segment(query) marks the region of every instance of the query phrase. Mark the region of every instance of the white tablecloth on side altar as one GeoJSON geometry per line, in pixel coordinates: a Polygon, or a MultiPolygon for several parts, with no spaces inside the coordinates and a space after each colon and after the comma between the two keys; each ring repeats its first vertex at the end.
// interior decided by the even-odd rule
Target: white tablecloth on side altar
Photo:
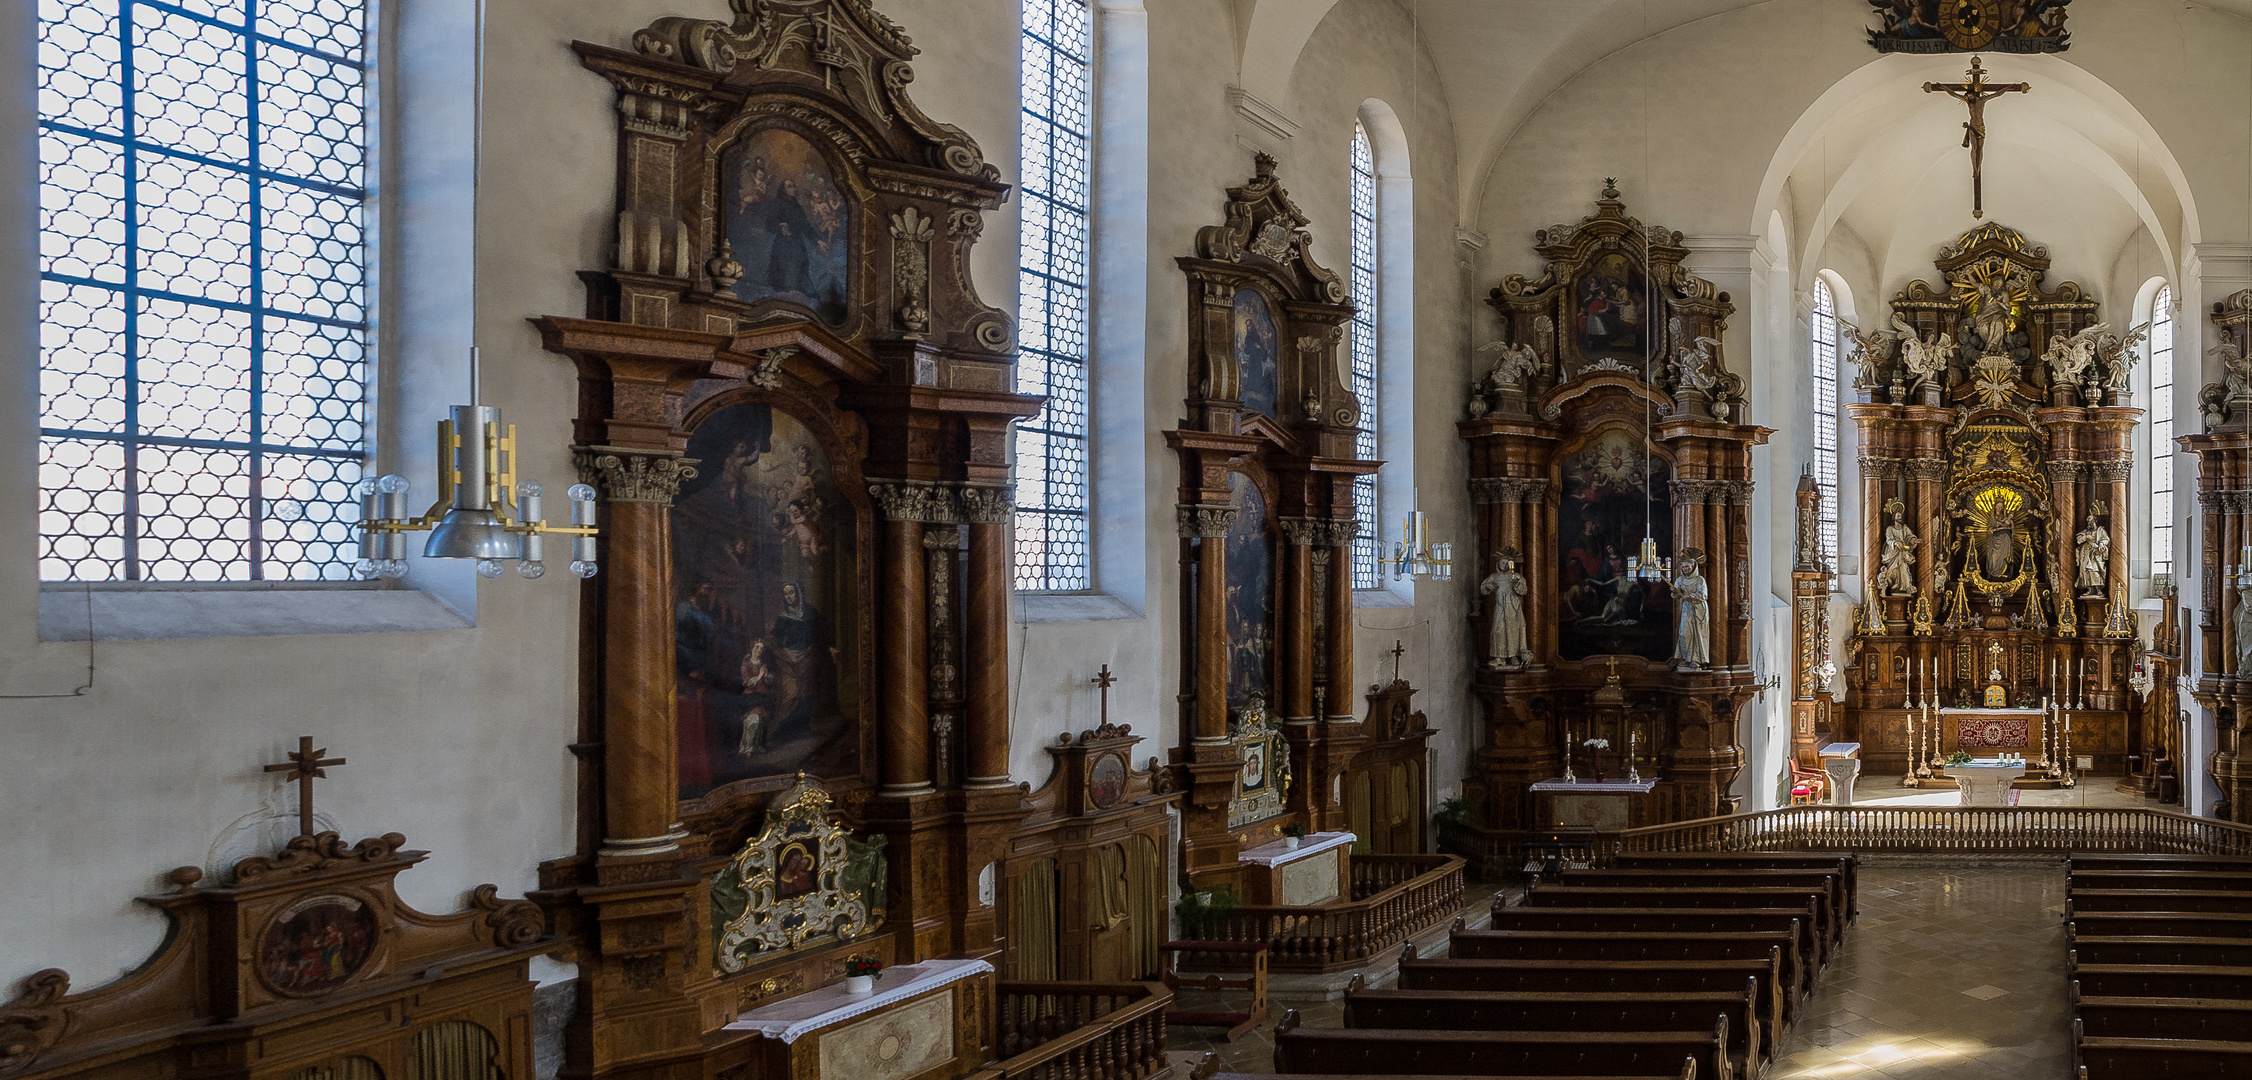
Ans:
{"type": "Polygon", "coordinates": [[[853,997],[840,982],[743,1013],[723,1030],[748,1031],[789,1043],[806,1033],[963,979],[995,970],[986,960],[937,960],[885,969],[877,983],[878,991],[867,997],[853,997]]]}

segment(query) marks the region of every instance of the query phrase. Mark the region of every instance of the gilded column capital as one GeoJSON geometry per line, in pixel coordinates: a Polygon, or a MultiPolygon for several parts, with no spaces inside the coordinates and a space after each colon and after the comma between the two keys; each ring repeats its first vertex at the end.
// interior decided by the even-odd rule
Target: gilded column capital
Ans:
{"type": "Polygon", "coordinates": [[[1211,538],[1224,536],[1235,521],[1239,511],[1233,507],[1224,506],[1183,505],[1177,507],[1177,529],[1182,538],[1211,538]]]}
{"type": "Polygon", "coordinates": [[[955,501],[945,489],[931,482],[910,480],[872,480],[868,485],[870,495],[885,520],[903,522],[936,523],[958,522],[959,516],[955,501]]]}
{"type": "Polygon", "coordinates": [[[1007,486],[989,487],[962,485],[954,493],[959,512],[959,519],[971,524],[999,524],[1009,522],[1014,512],[1013,487],[1007,486]]]}
{"type": "Polygon", "coordinates": [[[2109,482],[2125,482],[2131,479],[2133,464],[2131,457],[2095,462],[2092,467],[2098,477],[2109,482]]]}
{"type": "Polygon", "coordinates": [[[583,482],[597,489],[607,501],[669,505],[676,499],[681,484],[695,477],[697,460],[684,457],[678,452],[597,445],[574,447],[573,463],[583,482]]]}

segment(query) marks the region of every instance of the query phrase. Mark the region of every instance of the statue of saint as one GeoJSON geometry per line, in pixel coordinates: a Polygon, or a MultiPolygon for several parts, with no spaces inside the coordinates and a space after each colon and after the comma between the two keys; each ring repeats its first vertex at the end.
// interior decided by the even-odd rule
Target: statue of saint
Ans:
{"type": "Polygon", "coordinates": [[[2235,617],[2237,660],[2237,674],[2241,677],[2252,677],[2252,581],[2248,581],[2240,589],[2239,602],[2235,617]]]}
{"type": "Polygon", "coordinates": [[[1987,534],[1979,544],[1985,578],[1995,583],[2014,579],[2020,546],[2014,531],[2020,516],[2016,512],[2002,508],[1987,519],[1987,534]]]}
{"type": "Polygon", "coordinates": [[[1877,583],[1879,595],[1915,595],[1914,575],[1916,552],[1923,541],[1902,520],[1904,505],[1896,499],[1887,503],[1886,507],[1892,522],[1885,530],[1879,564],[1877,583]]]}
{"type": "Polygon", "coordinates": [[[2092,515],[2085,526],[2075,537],[2075,558],[2078,588],[2083,597],[2100,597],[2105,595],[2105,583],[2112,544],[2108,531],[2097,524],[2092,515]]]}
{"type": "Polygon", "coordinates": [[[1693,550],[1680,555],[1678,571],[1672,583],[1672,590],[1678,613],[1678,623],[1675,656],[1682,661],[1682,668],[1701,668],[1710,663],[1710,638],[1709,585],[1698,569],[1702,557],[1693,550]]]}
{"type": "Polygon", "coordinates": [[[1496,554],[1496,570],[1481,583],[1480,593],[1494,596],[1489,642],[1489,668],[1522,667],[1530,658],[1524,601],[1529,591],[1529,581],[1516,569],[1517,559],[1515,550],[1506,549],[1496,554]]]}

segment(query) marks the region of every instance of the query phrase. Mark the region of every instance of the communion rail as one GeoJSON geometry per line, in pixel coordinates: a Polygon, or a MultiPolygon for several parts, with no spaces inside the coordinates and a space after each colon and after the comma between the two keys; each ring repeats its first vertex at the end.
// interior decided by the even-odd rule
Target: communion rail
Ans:
{"type": "Polygon", "coordinates": [[[1165,1014],[1173,999],[1172,992],[1159,983],[1041,982],[999,982],[996,997],[999,1062],[976,1074],[982,1080],[1140,1080],[1166,1067],[1165,1014]]]}
{"type": "Polygon", "coordinates": [[[1688,821],[1603,834],[1597,844],[1601,861],[1623,853],[1793,851],[1823,851],[1918,854],[2017,854],[2120,851],[2160,853],[2252,855],[2252,827],[2156,809],[2049,807],[1797,807],[1688,821]]]}
{"type": "MultiPolygon", "coordinates": [[[[1369,958],[1455,917],[1462,910],[1465,860],[1450,854],[1353,855],[1349,860],[1352,899],[1307,906],[1243,905],[1219,914],[1201,937],[1206,940],[1267,943],[1269,972],[1319,973],[1359,966],[1369,958]]],[[[1224,968],[1248,966],[1240,954],[1190,952],[1182,956],[1183,967],[1224,968]]]]}

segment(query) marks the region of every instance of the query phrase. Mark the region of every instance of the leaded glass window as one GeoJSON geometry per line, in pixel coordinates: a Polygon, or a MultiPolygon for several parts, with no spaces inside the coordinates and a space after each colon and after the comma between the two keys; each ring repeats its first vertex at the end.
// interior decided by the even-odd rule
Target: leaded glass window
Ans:
{"type": "MultiPolygon", "coordinates": [[[[1350,149],[1351,295],[1355,310],[1351,325],[1351,389],[1360,401],[1359,432],[1356,438],[1356,455],[1365,460],[1377,457],[1376,409],[1378,352],[1375,328],[1377,293],[1377,265],[1374,168],[1370,144],[1363,126],[1356,123],[1350,149]]],[[[1353,492],[1358,531],[1352,549],[1353,588],[1372,589],[1380,586],[1375,476],[1356,477],[1353,492]]]]}
{"type": "Polygon", "coordinates": [[[1089,201],[1092,58],[1092,14],[1085,0],[1023,0],[1021,53],[1019,315],[1018,391],[1049,398],[1041,413],[1018,424],[1015,442],[1016,586],[1023,590],[1065,591],[1091,588],[1088,518],[1089,381],[1088,360],[1089,201]]]}
{"type": "Polygon", "coordinates": [[[2172,574],[2174,477],[2173,473],[2174,439],[2174,332],[2170,286],[2161,286],[2154,298],[2149,330],[2150,422],[2150,570],[2154,574],[2172,574]]]}
{"type": "Polygon", "coordinates": [[[1828,283],[1817,277],[1813,293],[1814,308],[1811,323],[1812,408],[1814,437],[1814,474],[1820,490],[1820,535],[1825,563],[1836,558],[1841,545],[1838,512],[1838,366],[1839,328],[1834,294],[1828,283]]]}
{"type": "Polygon", "coordinates": [[[48,580],[208,581],[349,579],[353,573],[357,484],[367,452],[367,9],[361,0],[38,0],[41,236],[41,577],[48,580]]]}

